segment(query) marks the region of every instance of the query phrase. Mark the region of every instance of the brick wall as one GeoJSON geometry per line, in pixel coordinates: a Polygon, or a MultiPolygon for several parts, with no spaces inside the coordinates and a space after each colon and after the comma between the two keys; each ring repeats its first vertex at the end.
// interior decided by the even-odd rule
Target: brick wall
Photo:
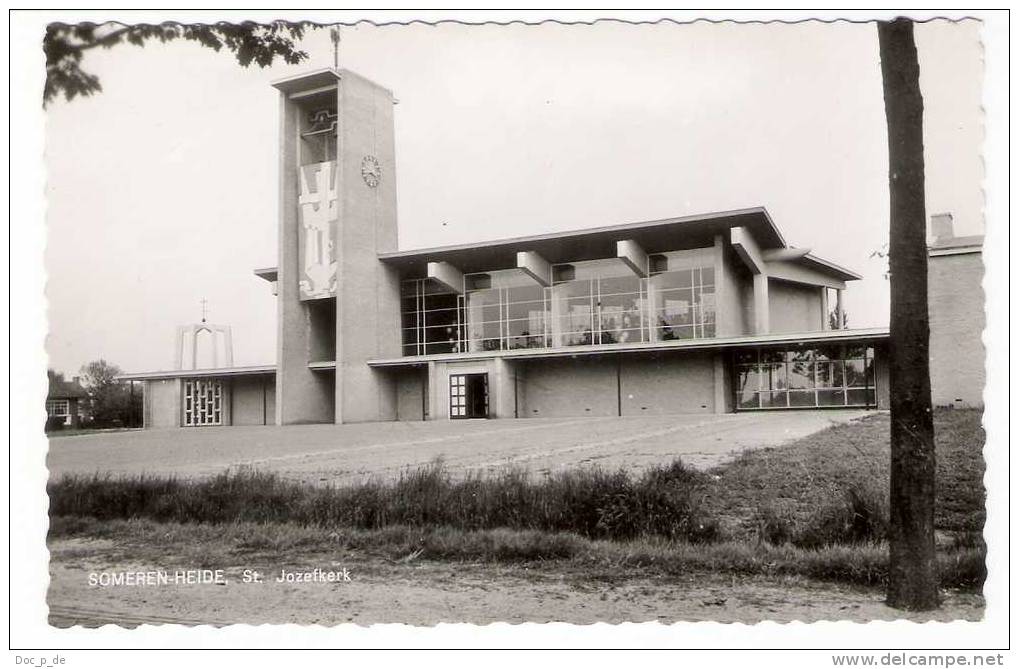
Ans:
{"type": "Polygon", "coordinates": [[[928,264],[928,289],[931,336],[930,341],[932,400],[935,406],[983,406],[982,396],[985,380],[984,362],[985,356],[981,335],[985,325],[983,291],[981,286],[984,270],[980,252],[930,256],[928,264]]]}

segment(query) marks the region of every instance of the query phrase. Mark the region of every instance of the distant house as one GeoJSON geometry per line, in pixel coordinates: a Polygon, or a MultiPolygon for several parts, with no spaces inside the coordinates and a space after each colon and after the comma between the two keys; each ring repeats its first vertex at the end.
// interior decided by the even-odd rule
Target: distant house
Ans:
{"type": "Polygon", "coordinates": [[[62,419],[64,427],[75,428],[79,427],[82,415],[88,395],[75,376],[71,381],[64,380],[63,375],[49,370],[48,375],[48,393],[46,403],[48,429],[55,423],[57,418],[62,419]]]}

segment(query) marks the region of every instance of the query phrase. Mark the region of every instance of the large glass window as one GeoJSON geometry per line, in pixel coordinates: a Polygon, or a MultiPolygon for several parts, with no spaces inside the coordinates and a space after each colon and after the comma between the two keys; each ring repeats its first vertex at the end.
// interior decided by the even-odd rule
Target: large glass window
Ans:
{"type": "Polygon", "coordinates": [[[663,341],[715,337],[715,286],[713,249],[696,249],[657,255],[649,282],[651,301],[651,341],[663,341]]]}
{"type": "Polygon", "coordinates": [[[403,348],[404,355],[416,355],[458,352],[462,351],[462,321],[459,296],[437,283],[428,279],[417,279],[403,282],[401,289],[401,321],[403,348]]]}
{"type": "Polygon", "coordinates": [[[645,283],[617,258],[554,266],[554,285],[552,290],[553,326],[552,340],[555,346],[566,346],[644,342],[648,340],[646,322],[647,304],[645,283]]]}
{"type": "Polygon", "coordinates": [[[472,352],[499,350],[503,348],[503,316],[502,289],[491,287],[490,274],[465,278],[468,284],[474,283],[480,286],[467,291],[465,299],[466,307],[466,318],[468,326],[468,350],[472,352]]]}
{"type": "Polygon", "coordinates": [[[463,295],[459,295],[428,279],[404,281],[401,296],[401,321],[404,355],[458,352],[478,352],[533,348],[636,343],[713,337],[715,333],[715,299],[714,248],[655,254],[650,278],[640,278],[618,258],[553,265],[552,287],[542,286],[518,268],[464,275],[463,295]]]}
{"type": "Polygon", "coordinates": [[[633,274],[599,278],[596,311],[598,318],[599,343],[605,344],[642,342],[647,340],[644,319],[646,311],[646,301],[643,284],[639,277],[633,274]]]}
{"type": "MultiPolygon", "coordinates": [[[[597,283],[590,277],[577,279],[573,278],[559,282],[553,287],[553,308],[554,312],[553,343],[557,346],[591,345],[595,343],[595,323],[594,314],[597,283]]],[[[575,276],[573,271],[560,272],[560,276],[570,277],[575,276]]]]}
{"type": "Polygon", "coordinates": [[[527,348],[542,348],[548,346],[548,301],[545,288],[519,270],[513,269],[465,275],[465,295],[468,348],[471,352],[527,348]]]}
{"type": "Polygon", "coordinates": [[[734,386],[737,409],[755,409],[846,406],[876,407],[876,392],[874,374],[874,348],[832,346],[815,348],[799,347],[787,349],[760,349],[738,352],[734,357],[734,386]]]}
{"type": "Polygon", "coordinates": [[[547,320],[548,306],[545,289],[532,281],[530,285],[511,286],[504,289],[506,301],[506,327],[507,349],[527,348],[543,348],[548,346],[547,337],[547,320]]]}
{"type": "Polygon", "coordinates": [[[828,329],[836,330],[845,328],[839,316],[838,301],[839,291],[833,288],[827,287],[823,289],[826,295],[827,311],[825,315],[828,329]]]}

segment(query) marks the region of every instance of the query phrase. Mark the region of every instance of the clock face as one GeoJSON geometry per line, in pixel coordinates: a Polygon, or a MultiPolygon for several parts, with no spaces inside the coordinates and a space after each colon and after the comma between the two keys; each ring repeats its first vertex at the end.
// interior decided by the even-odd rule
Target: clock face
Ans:
{"type": "Polygon", "coordinates": [[[374,188],[379,184],[381,177],[381,168],[379,162],[374,156],[364,156],[362,161],[361,170],[362,176],[366,184],[370,187],[374,188]]]}

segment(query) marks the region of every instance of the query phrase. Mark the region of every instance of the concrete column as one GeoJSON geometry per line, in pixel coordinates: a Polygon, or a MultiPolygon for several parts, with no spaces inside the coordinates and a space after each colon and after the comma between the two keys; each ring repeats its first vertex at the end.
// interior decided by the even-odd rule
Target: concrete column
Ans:
{"type": "Polygon", "coordinates": [[[828,295],[828,288],[822,285],[819,289],[821,292],[821,310],[822,330],[831,330],[828,314],[829,312],[828,295]]]}
{"type": "Polygon", "coordinates": [[[152,392],[150,388],[153,381],[147,379],[142,382],[142,427],[147,429],[152,427],[151,406],[152,400],[151,396],[152,392]]]}
{"type": "MultiPolygon", "coordinates": [[[[440,387],[440,365],[431,360],[428,364],[427,399],[429,410],[428,420],[438,420],[442,414],[440,403],[442,397],[441,392],[444,389],[440,387]]],[[[445,366],[442,365],[443,371],[445,366]]]]}
{"type": "Polygon", "coordinates": [[[837,303],[836,304],[836,323],[838,329],[845,329],[845,316],[844,311],[843,290],[839,288],[836,292],[837,303]]]}
{"type": "Polygon", "coordinates": [[[494,377],[490,384],[490,398],[490,412],[494,418],[516,418],[515,395],[515,364],[500,357],[494,359],[493,364],[494,377]]]}
{"type": "Polygon", "coordinates": [[[719,414],[728,413],[728,380],[725,373],[724,354],[720,353],[715,353],[712,360],[713,364],[714,394],[714,413],[719,414]]]}
{"type": "Polygon", "coordinates": [[[741,333],[735,318],[734,306],[738,304],[739,296],[730,294],[731,283],[725,261],[724,237],[717,234],[714,238],[713,253],[713,260],[715,291],[715,337],[729,336],[741,333]]]}
{"type": "Polygon", "coordinates": [[[770,326],[768,276],[763,273],[753,274],[754,298],[754,307],[755,329],[754,334],[761,335],[770,333],[770,326]]]}
{"type": "Polygon", "coordinates": [[[183,379],[179,378],[175,378],[171,380],[174,415],[173,427],[181,427],[184,425],[183,414],[183,394],[184,386],[183,379]]]}
{"type": "Polygon", "coordinates": [[[225,426],[229,426],[233,424],[233,378],[224,378],[220,380],[222,390],[221,405],[221,424],[225,426]]]}

